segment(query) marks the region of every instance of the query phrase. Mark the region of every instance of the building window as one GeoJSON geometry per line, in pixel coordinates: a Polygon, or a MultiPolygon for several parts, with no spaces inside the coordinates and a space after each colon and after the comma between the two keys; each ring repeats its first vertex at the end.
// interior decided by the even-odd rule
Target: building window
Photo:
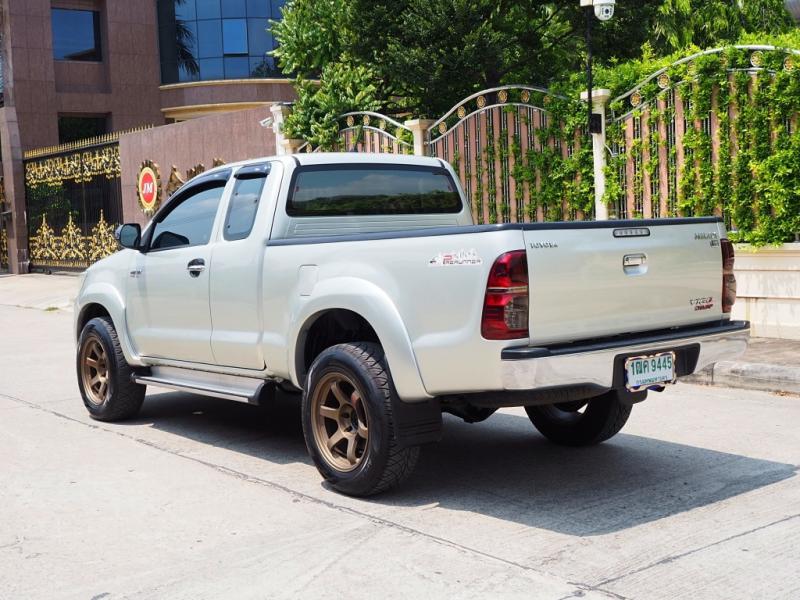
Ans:
{"type": "Polygon", "coordinates": [[[158,0],[158,14],[162,80],[163,84],[219,79],[282,77],[272,57],[268,55],[276,46],[269,29],[269,19],[280,19],[284,0],[158,0]]]}
{"type": "Polygon", "coordinates": [[[52,20],[53,51],[55,60],[86,61],[98,62],[102,60],[100,33],[100,16],[98,11],[63,9],[54,8],[51,13],[52,20]]]}
{"type": "Polygon", "coordinates": [[[107,125],[108,121],[106,116],[95,117],[60,115],[58,119],[59,139],[60,144],[72,142],[101,135],[108,133],[107,125]]]}

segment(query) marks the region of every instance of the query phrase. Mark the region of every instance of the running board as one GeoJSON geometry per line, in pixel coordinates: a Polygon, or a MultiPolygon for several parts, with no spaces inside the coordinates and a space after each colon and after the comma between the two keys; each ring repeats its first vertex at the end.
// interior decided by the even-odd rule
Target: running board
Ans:
{"type": "Polygon", "coordinates": [[[261,379],[251,378],[170,367],[157,367],[153,366],[148,374],[132,374],[132,380],[137,383],[203,395],[252,404],[259,404],[262,392],[271,382],[261,379]]]}

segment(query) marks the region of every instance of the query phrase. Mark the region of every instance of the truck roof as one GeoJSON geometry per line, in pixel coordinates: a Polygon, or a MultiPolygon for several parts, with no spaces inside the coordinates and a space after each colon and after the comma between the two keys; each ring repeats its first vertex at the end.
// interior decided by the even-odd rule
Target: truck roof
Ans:
{"type": "Polygon", "coordinates": [[[382,153],[346,152],[321,152],[317,153],[302,153],[290,155],[259,157],[225,164],[206,171],[200,176],[207,176],[217,171],[270,161],[279,160],[289,165],[294,161],[301,166],[314,165],[343,164],[400,164],[433,167],[443,167],[443,161],[437,158],[420,156],[382,153]]]}
{"type": "Polygon", "coordinates": [[[333,164],[342,163],[399,164],[441,167],[442,163],[440,159],[436,158],[410,155],[381,153],[345,152],[323,152],[319,153],[303,153],[292,155],[301,165],[333,164]]]}

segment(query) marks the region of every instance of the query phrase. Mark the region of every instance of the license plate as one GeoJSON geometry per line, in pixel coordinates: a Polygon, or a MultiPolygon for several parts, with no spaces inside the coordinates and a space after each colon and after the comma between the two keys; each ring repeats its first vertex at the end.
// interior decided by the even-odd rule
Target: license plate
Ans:
{"type": "Polygon", "coordinates": [[[675,382],[676,378],[675,371],[675,352],[668,352],[652,355],[627,358],[625,362],[626,382],[626,388],[631,392],[641,391],[651,386],[675,382]]]}

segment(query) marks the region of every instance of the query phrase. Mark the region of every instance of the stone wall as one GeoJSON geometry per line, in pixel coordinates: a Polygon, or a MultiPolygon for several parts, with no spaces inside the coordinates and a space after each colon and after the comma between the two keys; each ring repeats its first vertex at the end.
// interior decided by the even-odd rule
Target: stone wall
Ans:
{"type": "Polygon", "coordinates": [[[120,155],[122,176],[123,214],[126,221],[145,223],[147,218],[139,207],[136,188],[138,175],[142,162],[149,160],[158,164],[161,176],[162,203],[166,198],[166,192],[172,167],[175,166],[182,179],[188,180],[187,171],[200,163],[209,170],[217,158],[227,163],[275,154],[275,136],[271,128],[265,128],[260,125],[261,121],[272,116],[267,105],[256,108],[209,116],[124,135],[120,139],[120,155]]]}
{"type": "Polygon", "coordinates": [[[755,250],[743,245],[737,246],[736,265],[736,275],[738,287],[738,299],[733,311],[733,318],[750,320],[752,324],[752,335],[762,337],[771,337],[800,340],[800,242],[776,247],[768,247],[755,250]]]}

